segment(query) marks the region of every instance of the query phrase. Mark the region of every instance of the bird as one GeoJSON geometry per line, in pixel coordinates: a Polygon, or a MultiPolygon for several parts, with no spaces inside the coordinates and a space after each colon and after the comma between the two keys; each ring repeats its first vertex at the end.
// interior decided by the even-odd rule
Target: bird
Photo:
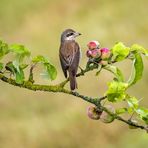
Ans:
{"type": "Polygon", "coordinates": [[[76,76],[79,65],[80,59],[80,55],[81,53],[79,44],[75,41],[76,37],[80,36],[82,34],[78,32],[77,32],[72,29],[67,29],[63,31],[61,35],[61,41],[59,51],[59,56],[61,65],[65,78],[67,78],[69,74],[70,88],[72,91],[76,89],[77,87],[76,76]]]}

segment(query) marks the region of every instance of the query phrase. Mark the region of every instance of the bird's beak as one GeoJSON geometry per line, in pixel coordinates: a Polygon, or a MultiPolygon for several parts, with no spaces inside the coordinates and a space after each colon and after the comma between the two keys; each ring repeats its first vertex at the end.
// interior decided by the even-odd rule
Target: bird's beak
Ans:
{"type": "Polygon", "coordinates": [[[82,35],[81,33],[77,32],[75,34],[76,37],[82,35]]]}

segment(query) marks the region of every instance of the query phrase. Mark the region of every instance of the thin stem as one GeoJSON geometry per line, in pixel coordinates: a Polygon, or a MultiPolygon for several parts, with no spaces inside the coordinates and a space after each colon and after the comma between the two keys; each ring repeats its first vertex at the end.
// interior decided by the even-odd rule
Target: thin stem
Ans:
{"type": "Polygon", "coordinates": [[[33,70],[37,64],[36,62],[35,64],[31,65],[29,76],[28,81],[29,81],[33,83],[34,83],[33,76],[33,70]]]}

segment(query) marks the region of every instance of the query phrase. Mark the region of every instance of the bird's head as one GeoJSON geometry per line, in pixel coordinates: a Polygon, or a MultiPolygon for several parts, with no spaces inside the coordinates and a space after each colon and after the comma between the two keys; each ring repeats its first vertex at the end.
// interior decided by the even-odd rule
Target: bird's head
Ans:
{"type": "Polygon", "coordinates": [[[76,37],[82,34],[78,32],[77,32],[72,29],[67,29],[62,33],[61,37],[61,41],[75,40],[76,37]]]}

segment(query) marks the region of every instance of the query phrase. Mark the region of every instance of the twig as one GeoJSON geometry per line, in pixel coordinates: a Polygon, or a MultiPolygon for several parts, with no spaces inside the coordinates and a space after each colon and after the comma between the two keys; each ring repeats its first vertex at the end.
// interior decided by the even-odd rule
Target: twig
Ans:
{"type": "MultiPolygon", "coordinates": [[[[80,70],[82,71],[75,76],[77,77],[84,76],[84,74],[88,72],[98,68],[98,65],[93,65],[88,67],[86,66],[87,67],[83,70],[80,70]]],[[[65,80],[59,84],[57,84],[63,87],[69,82],[69,78],[65,80]]]]}
{"type": "Polygon", "coordinates": [[[31,65],[29,76],[28,81],[29,81],[33,83],[34,83],[33,76],[33,70],[37,64],[36,62],[35,64],[31,65]]]}

